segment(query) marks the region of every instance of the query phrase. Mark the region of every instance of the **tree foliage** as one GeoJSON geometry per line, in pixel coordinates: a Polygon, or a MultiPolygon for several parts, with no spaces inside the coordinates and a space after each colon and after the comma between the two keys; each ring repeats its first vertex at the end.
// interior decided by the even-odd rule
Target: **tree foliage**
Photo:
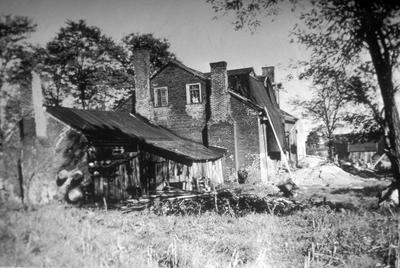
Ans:
{"type": "Polygon", "coordinates": [[[26,86],[29,82],[30,74],[34,64],[34,49],[27,41],[30,34],[35,31],[36,26],[28,17],[20,16],[5,15],[0,17],[0,144],[2,143],[2,139],[21,117],[20,100],[20,94],[21,90],[27,90],[26,86]]]}
{"type": "Polygon", "coordinates": [[[322,133],[324,137],[328,140],[329,156],[330,159],[333,160],[333,150],[334,132],[341,122],[343,122],[344,115],[344,111],[343,107],[344,103],[344,99],[342,95],[335,88],[326,86],[315,90],[313,96],[311,100],[302,100],[298,99],[294,101],[295,105],[303,109],[304,113],[303,114],[304,117],[308,117],[314,120],[319,123],[319,129],[322,133]]]}
{"type": "Polygon", "coordinates": [[[163,38],[156,38],[152,33],[145,34],[135,33],[131,33],[122,38],[122,43],[124,47],[127,52],[126,64],[132,64],[132,51],[139,49],[150,49],[150,62],[151,72],[154,73],[171,60],[176,60],[176,56],[170,50],[170,44],[167,39],[163,38]]]}
{"type": "Polygon", "coordinates": [[[63,98],[69,95],[73,97],[73,105],[85,109],[95,108],[100,109],[109,109],[115,101],[127,95],[131,90],[133,86],[133,78],[121,61],[125,56],[122,49],[110,38],[104,35],[98,27],[90,26],[83,20],[76,21],[68,21],[66,26],[61,28],[54,39],[47,44],[46,49],[41,50],[42,60],[42,76],[48,81],[45,94],[50,104],[57,105],[61,104],[63,98]]]}
{"type": "Polygon", "coordinates": [[[29,72],[32,65],[32,47],[28,44],[27,39],[31,33],[35,31],[36,25],[29,18],[22,16],[5,15],[0,17],[0,87],[6,82],[11,84],[19,82],[25,78],[27,72],[29,72]]]}
{"type": "Polygon", "coordinates": [[[48,43],[45,49],[39,49],[38,53],[41,57],[42,78],[46,83],[45,95],[49,105],[60,105],[68,96],[72,96],[73,106],[85,109],[109,109],[113,107],[133,92],[134,84],[134,73],[132,51],[138,49],[150,49],[151,70],[154,72],[171,59],[175,59],[175,55],[169,51],[169,44],[166,39],[156,38],[151,34],[130,34],[124,37],[121,44],[117,44],[110,38],[104,35],[98,27],[90,26],[83,20],[76,21],[68,21],[66,26],[61,28],[54,39],[48,43]]]}

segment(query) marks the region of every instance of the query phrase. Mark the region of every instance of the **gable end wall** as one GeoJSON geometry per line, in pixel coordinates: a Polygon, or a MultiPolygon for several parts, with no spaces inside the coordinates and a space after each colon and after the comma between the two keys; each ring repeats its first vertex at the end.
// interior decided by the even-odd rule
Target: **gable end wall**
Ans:
{"type": "Polygon", "coordinates": [[[205,81],[182,69],[173,65],[169,65],[154,77],[152,78],[150,83],[151,89],[151,99],[154,100],[154,87],[168,87],[168,106],[164,107],[154,107],[154,119],[155,123],[159,124],[171,130],[180,136],[186,138],[199,142],[203,142],[203,137],[202,132],[206,124],[206,104],[207,100],[206,95],[206,81],[205,81]],[[190,84],[193,83],[201,83],[202,103],[198,104],[187,104],[186,93],[186,84],[190,84]]]}

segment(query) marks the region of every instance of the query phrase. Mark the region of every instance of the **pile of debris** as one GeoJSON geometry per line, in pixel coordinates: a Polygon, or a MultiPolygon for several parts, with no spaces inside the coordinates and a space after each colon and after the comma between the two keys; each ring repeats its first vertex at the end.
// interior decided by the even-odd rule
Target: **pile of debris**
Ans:
{"type": "Polygon", "coordinates": [[[261,197],[256,195],[246,194],[238,194],[230,190],[226,189],[209,194],[189,199],[158,200],[151,203],[150,210],[157,215],[198,215],[210,211],[214,211],[221,215],[229,215],[239,217],[247,215],[251,213],[267,213],[277,215],[288,215],[295,211],[304,209],[305,205],[296,201],[287,198],[279,197],[261,197]]]}

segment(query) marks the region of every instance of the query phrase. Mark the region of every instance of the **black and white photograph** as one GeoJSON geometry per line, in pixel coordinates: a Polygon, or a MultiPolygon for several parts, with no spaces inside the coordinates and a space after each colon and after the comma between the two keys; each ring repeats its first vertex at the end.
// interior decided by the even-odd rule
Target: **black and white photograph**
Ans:
{"type": "Polygon", "coordinates": [[[0,0],[0,267],[193,267],[197,268],[284,267],[400,268],[400,1],[389,0],[5,0],[0,0]]]}

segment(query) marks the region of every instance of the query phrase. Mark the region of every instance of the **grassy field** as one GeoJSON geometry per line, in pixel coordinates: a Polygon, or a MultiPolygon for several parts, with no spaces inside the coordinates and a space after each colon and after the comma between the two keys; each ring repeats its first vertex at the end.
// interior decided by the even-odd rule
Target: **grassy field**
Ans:
{"type": "Polygon", "coordinates": [[[2,207],[0,218],[0,266],[82,267],[269,267],[395,267],[398,250],[398,217],[385,210],[369,210],[361,209],[356,211],[346,210],[337,212],[322,206],[298,211],[286,216],[277,216],[266,214],[251,214],[241,217],[219,215],[212,211],[196,216],[158,216],[148,211],[123,214],[119,211],[105,211],[101,209],[78,208],[56,203],[29,210],[12,210],[2,207]]]}

